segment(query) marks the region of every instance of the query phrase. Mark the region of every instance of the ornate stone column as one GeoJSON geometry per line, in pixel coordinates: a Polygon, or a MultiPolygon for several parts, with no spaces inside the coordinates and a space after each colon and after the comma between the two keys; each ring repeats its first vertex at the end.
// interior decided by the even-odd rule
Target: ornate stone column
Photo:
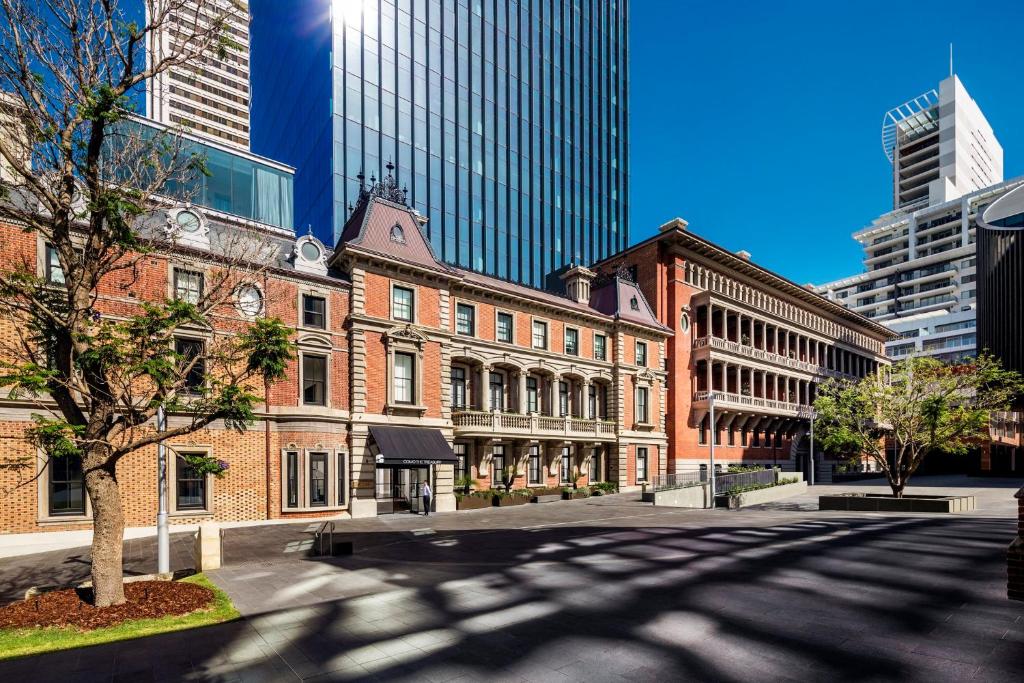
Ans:
{"type": "Polygon", "coordinates": [[[528,411],[527,392],[527,377],[528,373],[525,371],[520,371],[518,374],[517,397],[518,405],[518,412],[525,415],[528,411]]]}

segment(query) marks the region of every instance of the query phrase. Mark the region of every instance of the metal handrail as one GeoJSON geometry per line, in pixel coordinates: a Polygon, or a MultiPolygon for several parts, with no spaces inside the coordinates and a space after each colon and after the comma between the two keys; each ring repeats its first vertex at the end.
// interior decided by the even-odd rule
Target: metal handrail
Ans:
{"type": "Polygon", "coordinates": [[[318,551],[318,555],[322,556],[333,553],[333,536],[335,529],[335,523],[332,521],[325,521],[319,528],[315,535],[315,540],[318,551]],[[324,553],[323,541],[325,534],[325,530],[328,540],[328,553],[324,553]]]}

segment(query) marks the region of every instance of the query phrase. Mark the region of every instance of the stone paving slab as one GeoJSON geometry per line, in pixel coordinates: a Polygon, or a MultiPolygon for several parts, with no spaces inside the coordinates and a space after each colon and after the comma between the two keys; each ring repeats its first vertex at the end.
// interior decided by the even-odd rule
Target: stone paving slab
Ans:
{"type": "Polygon", "coordinates": [[[819,512],[815,510],[751,509],[736,512],[657,509],[626,496],[473,512],[347,521],[344,532],[359,550],[351,557],[315,561],[284,550],[308,533],[304,525],[242,529],[231,540],[234,561],[210,576],[230,593],[246,618],[235,623],[0,664],[0,681],[155,680],[289,681],[294,680],[522,681],[759,680],[1019,681],[1024,670],[1024,604],[1006,601],[1004,553],[1016,520],[999,512],[1000,487],[984,488],[982,513],[937,517],[819,512]]]}

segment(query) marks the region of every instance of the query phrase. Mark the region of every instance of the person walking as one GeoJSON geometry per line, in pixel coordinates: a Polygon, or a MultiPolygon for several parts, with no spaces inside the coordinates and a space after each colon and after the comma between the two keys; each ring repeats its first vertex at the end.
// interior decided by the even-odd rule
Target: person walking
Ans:
{"type": "Polygon", "coordinates": [[[421,493],[421,498],[423,503],[424,513],[425,516],[429,516],[430,507],[431,505],[432,491],[428,481],[424,480],[422,484],[421,493]]]}

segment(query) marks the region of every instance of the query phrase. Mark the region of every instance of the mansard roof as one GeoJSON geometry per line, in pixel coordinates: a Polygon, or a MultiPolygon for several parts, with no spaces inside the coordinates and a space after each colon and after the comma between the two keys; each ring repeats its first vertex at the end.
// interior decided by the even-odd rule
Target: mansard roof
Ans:
{"type": "Polygon", "coordinates": [[[624,277],[617,275],[599,287],[595,287],[592,291],[590,301],[590,306],[599,311],[620,320],[644,326],[656,327],[665,330],[670,329],[658,321],[646,298],[635,283],[624,277]]]}
{"type": "Polygon", "coordinates": [[[465,269],[450,266],[438,260],[422,230],[422,218],[405,204],[405,196],[390,174],[382,181],[373,183],[362,191],[356,206],[345,225],[335,251],[336,255],[350,250],[408,264],[450,277],[455,285],[519,298],[585,315],[595,315],[654,329],[670,333],[670,329],[658,322],[645,298],[636,285],[622,278],[616,278],[594,288],[589,303],[580,303],[559,292],[537,289],[465,269]]]}

